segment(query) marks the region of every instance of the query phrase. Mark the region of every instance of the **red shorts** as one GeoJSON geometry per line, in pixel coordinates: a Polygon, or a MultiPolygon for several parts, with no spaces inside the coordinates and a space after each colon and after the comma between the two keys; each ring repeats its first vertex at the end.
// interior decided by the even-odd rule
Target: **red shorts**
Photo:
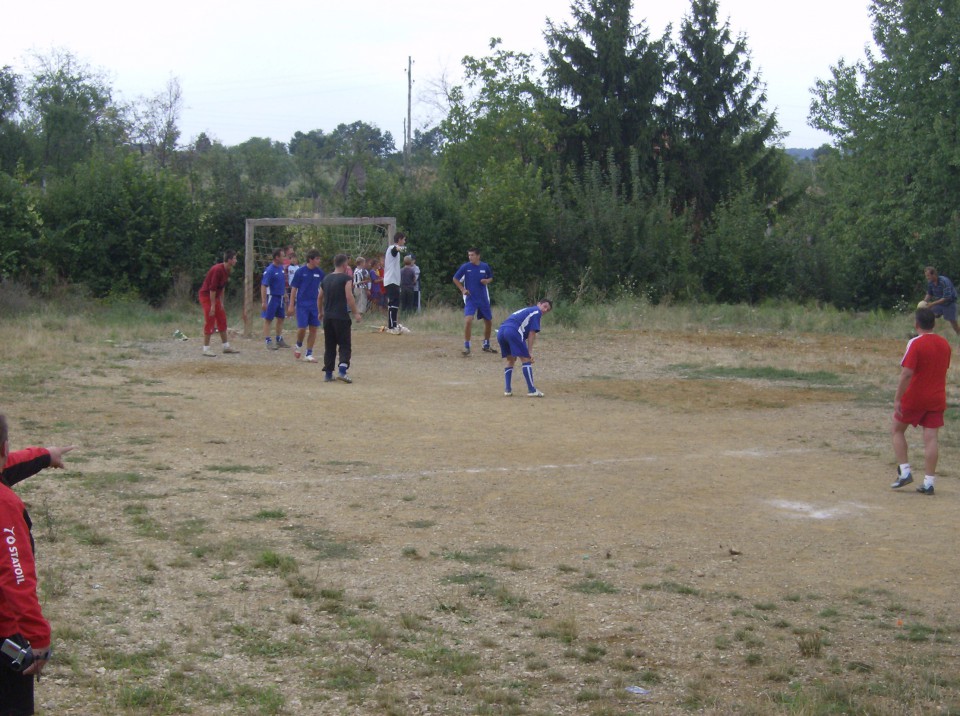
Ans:
{"type": "Polygon", "coordinates": [[[216,332],[226,335],[227,329],[227,317],[221,303],[217,303],[214,315],[210,316],[210,301],[209,294],[200,294],[199,298],[204,317],[204,335],[210,335],[216,332]]]}
{"type": "Polygon", "coordinates": [[[928,428],[938,428],[944,426],[944,411],[907,410],[901,413],[894,413],[894,419],[901,423],[928,428]]]}

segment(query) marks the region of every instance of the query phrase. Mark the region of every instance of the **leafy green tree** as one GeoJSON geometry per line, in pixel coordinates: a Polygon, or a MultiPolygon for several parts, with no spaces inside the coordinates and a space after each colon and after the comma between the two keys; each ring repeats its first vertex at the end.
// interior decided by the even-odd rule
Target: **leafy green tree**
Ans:
{"type": "Polygon", "coordinates": [[[295,172],[295,167],[284,143],[264,138],[254,137],[228,150],[239,159],[238,165],[246,181],[254,191],[263,191],[272,186],[283,187],[289,183],[295,172]]]}
{"type": "Polygon", "coordinates": [[[177,147],[180,134],[178,124],[183,105],[182,92],[178,78],[170,78],[164,91],[150,98],[141,98],[139,105],[134,108],[134,138],[161,169],[169,164],[177,147]]]}
{"type": "Polygon", "coordinates": [[[29,188],[24,183],[5,173],[0,172],[0,279],[11,277],[20,277],[36,254],[42,229],[43,222],[36,205],[36,200],[29,188]]]}
{"type": "Polygon", "coordinates": [[[765,110],[766,94],[759,76],[753,73],[745,35],[732,40],[728,21],[719,25],[717,0],[691,0],[691,11],[681,22],[678,41],[674,45],[676,66],[670,77],[671,88],[667,109],[671,124],[665,156],[668,182],[682,205],[691,207],[698,227],[709,218],[718,203],[740,192],[746,184],[754,187],[757,201],[767,203],[779,197],[785,177],[779,151],[768,144],[777,137],[776,117],[765,110]]]}
{"type": "Polygon", "coordinates": [[[126,137],[126,128],[121,110],[113,102],[111,89],[102,75],[81,64],[73,55],[62,51],[54,51],[49,56],[36,58],[37,65],[25,91],[26,123],[37,143],[40,167],[44,176],[60,176],[69,172],[73,165],[90,157],[96,148],[112,149],[122,145],[126,137]]]}
{"type": "Polygon", "coordinates": [[[872,0],[873,38],[878,52],[868,51],[865,60],[851,65],[840,61],[831,71],[831,78],[817,82],[809,120],[813,125],[830,133],[842,151],[832,163],[832,171],[822,177],[824,191],[832,200],[828,207],[827,222],[835,232],[832,238],[854,292],[856,306],[888,305],[919,289],[921,267],[931,262],[949,274],[960,271],[960,213],[960,74],[960,3],[940,0],[872,0]]]}
{"type": "Polygon", "coordinates": [[[153,304],[161,302],[172,287],[175,275],[188,268],[188,247],[196,241],[199,228],[197,213],[185,182],[168,172],[152,172],[130,153],[112,159],[101,155],[76,165],[70,176],[50,182],[43,203],[45,231],[40,250],[41,257],[49,270],[66,280],[86,285],[95,297],[133,292],[153,304]]]}
{"type": "MultiPolygon", "coordinates": [[[[548,20],[545,36],[548,45],[547,70],[551,90],[563,100],[565,119],[562,135],[567,159],[580,166],[591,160],[605,161],[610,151],[614,162],[624,171],[627,166],[631,148],[637,148],[643,158],[653,157],[653,148],[661,132],[662,119],[658,110],[664,91],[665,79],[671,68],[667,55],[667,35],[651,42],[647,28],[631,21],[632,0],[573,0],[573,24],[558,25],[548,20]]],[[[651,165],[647,169],[655,182],[655,166],[651,165]]]]}
{"type": "Polygon", "coordinates": [[[340,124],[327,136],[337,177],[335,191],[343,198],[353,189],[363,190],[367,171],[388,155],[396,150],[391,132],[382,132],[379,128],[360,121],[348,125],[340,124]]]}
{"type": "Polygon", "coordinates": [[[0,69],[0,170],[13,174],[18,164],[26,158],[28,147],[23,129],[19,120],[22,111],[21,102],[21,78],[7,66],[0,69]]]}
{"type": "Polygon", "coordinates": [[[297,131],[289,143],[289,151],[294,160],[299,176],[303,191],[312,199],[316,200],[328,192],[332,184],[327,167],[334,155],[334,148],[322,130],[316,129],[306,133],[297,131]]]}
{"type": "Polygon", "coordinates": [[[524,164],[543,165],[547,163],[556,145],[557,114],[540,83],[530,55],[502,50],[498,37],[490,41],[491,56],[478,58],[467,56],[462,61],[465,76],[464,85],[450,89],[448,116],[439,124],[443,139],[442,164],[447,176],[464,193],[489,169],[491,163],[508,163],[517,158],[524,164]]]}

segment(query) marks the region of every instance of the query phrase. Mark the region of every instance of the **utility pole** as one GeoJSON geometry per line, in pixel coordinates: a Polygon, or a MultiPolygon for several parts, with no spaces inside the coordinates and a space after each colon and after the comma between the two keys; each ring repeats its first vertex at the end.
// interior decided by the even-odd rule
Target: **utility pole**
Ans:
{"type": "Polygon", "coordinates": [[[408,67],[407,71],[408,77],[408,100],[407,115],[405,125],[404,150],[405,165],[409,159],[412,147],[412,130],[411,128],[412,114],[412,57],[408,55],[408,67]]]}

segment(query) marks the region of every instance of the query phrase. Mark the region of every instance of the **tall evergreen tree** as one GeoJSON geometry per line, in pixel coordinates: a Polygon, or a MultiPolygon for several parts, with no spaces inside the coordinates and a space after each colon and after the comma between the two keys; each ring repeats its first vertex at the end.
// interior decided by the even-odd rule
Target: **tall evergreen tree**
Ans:
{"type": "Polygon", "coordinates": [[[777,136],[776,115],[765,111],[766,93],[758,74],[753,73],[745,35],[732,39],[728,21],[719,25],[717,0],[691,0],[691,12],[681,21],[679,39],[675,45],[676,67],[670,79],[671,91],[667,106],[671,125],[666,156],[670,183],[681,203],[692,208],[698,225],[707,219],[719,202],[738,193],[747,182],[754,185],[760,201],[776,199],[784,180],[778,151],[767,144],[777,136]]]}
{"type": "Polygon", "coordinates": [[[625,170],[628,164],[631,148],[636,148],[642,157],[652,157],[662,127],[658,102],[662,99],[665,77],[670,68],[667,58],[667,36],[651,42],[647,28],[631,21],[632,0],[573,0],[573,24],[558,25],[548,20],[545,36],[548,45],[547,74],[551,88],[565,103],[566,124],[563,132],[568,160],[582,167],[589,159],[606,160],[609,152],[616,165],[625,170]]]}

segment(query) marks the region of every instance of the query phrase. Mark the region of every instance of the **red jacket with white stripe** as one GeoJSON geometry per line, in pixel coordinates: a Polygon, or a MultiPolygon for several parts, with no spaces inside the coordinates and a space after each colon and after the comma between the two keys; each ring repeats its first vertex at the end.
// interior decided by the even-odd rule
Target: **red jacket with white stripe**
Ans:
{"type": "Polygon", "coordinates": [[[37,581],[30,519],[22,501],[9,487],[49,465],[50,457],[46,448],[29,448],[9,454],[0,481],[0,638],[19,633],[28,640],[35,651],[42,651],[50,646],[51,627],[42,614],[37,591],[37,581]]]}

